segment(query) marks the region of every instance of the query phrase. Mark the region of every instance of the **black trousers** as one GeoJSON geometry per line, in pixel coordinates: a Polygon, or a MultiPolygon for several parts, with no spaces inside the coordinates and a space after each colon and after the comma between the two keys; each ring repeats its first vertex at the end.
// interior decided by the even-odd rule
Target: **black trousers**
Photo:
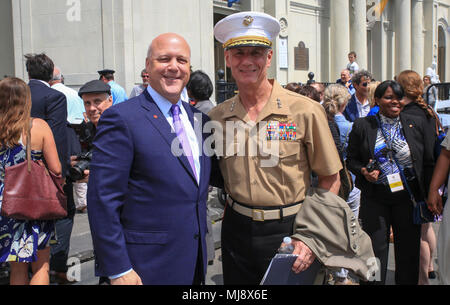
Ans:
{"type": "Polygon", "coordinates": [[[64,191],[67,196],[67,202],[68,214],[66,218],[60,219],[55,221],[55,228],[57,243],[51,243],[50,270],[57,272],[66,273],[68,270],[67,262],[70,248],[70,242],[74,221],[75,212],[75,208],[73,196],[73,186],[72,182],[68,182],[68,183],[64,185],[64,191]]]}
{"type": "Polygon", "coordinates": [[[368,283],[385,285],[389,250],[390,225],[392,225],[394,237],[395,263],[395,280],[396,284],[405,285],[416,285],[418,281],[420,254],[420,246],[421,226],[413,224],[413,205],[406,190],[394,193],[393,194],[387,186],[375,186],[370,193],[362,189],[360,209],[359,216],[363,230],[370,236],[375,256],[380,260],[381,266],[381,272],[376,280],[368,283]]]}
{"type": "Polygon", "coordinates": [[[193,280],[192,285],[197,286],[206,284],[205,283],[205,278],[203,268],[203,260],[202,249],[200,239],[199,241],[198,248],[198,252],[197,256],[196,265],[194,273],[194,277],[193,280]]]}
{"type": "Polygon", "coordinates": [[[242,215],[234,211],[231,207],[227,205],[224,214],[224,218],[222,222],[221,241],[223,275],[224,285],[259,285],[272,259],[282,242],[283,237],[292,235],[295,218],[295,214],[279,220],[273,220],[261,222],[254,221],[250,218],[242,215]]]}

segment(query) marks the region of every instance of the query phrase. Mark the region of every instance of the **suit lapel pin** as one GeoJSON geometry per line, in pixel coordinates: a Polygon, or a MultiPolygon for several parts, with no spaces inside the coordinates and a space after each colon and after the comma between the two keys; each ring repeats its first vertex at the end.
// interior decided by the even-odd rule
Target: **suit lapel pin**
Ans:
{"type": "Polygon", "coordinates": [[[411,124],[408,126],[411,128],[413,128],[413,125],[411,124]]]}
{"type": "Polygon", "coordinates": [[[156,119],[158,119],[158,116],[156,115],[152,116],[156,119]]]}

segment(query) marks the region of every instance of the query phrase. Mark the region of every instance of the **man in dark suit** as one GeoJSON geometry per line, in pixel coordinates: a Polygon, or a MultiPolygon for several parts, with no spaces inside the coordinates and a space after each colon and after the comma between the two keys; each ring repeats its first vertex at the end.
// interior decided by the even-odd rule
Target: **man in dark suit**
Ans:
{"type": "MultiPolygon", "coordinates": [[[[50,87],[49,83],[53,78],[54,64],[52,60],[44,54],[29,54],[25,56],[26,60],[26,67],[28,72],[32,103],[31,116],[43,119],[47,122],[52,130],[62,168],[62,175],[66,177],[69,166],[69,153],[79,153],[79,144],[73,130],[70,129],[67,120],[68,115],[67,108],[67,100],[64,94],[50,87]]],[[[70,238],[73,226],[73,220],[75,212],[75,207],[73,199],[73,184],[69,179],[64,186],[64,191],[67,196],[67,203],[68,213],[67,217],[56,221],[55,225],[58,242],[51,245],[51,256],[50,265],[52,277],[52,281],[56,281],[60,283],[67,283],[66,273],[68,269],[67,265],[67,261],[70,245],[70,238]]]]}
{"type": "Polygon", "coordinates": [[[348,121],[353,122],[358,118],[366,117],[370,110],[370,105],[368,97],[369,89],[368,85],[370,84],[372,76],[369,72],[365,70],[361,70],[352,77],[352,83],[356,91],[352,96],[345,109],[343,114],[348,121]]]}
{"type": "Polygon", "coordinates": [[[30,81],[28,85],[30,86],[32,103],[31,116],[36,118],[40,118],[46,121],[49,125],[53,133],[59,157],[62,167],[62,175],[65,176],[68,168],[69,154],[67,149],[68,145],[66,126],[67,126],[67,101],[65,95],[58,91],[51,88],[48,82],[53,78],[54,63],[50,58],[44,54],[29,54],[25,55],[26,61],[26,67],[30,81]]]}
{"type": "Polygon", "coordinates": [[[141,95],[107,109],[100,118],[94,143],[88,188],[88,213],[96,258],[96,272],[98,276],[108,276],[113,284],[198,284],[204,281],[206,270],[206,205],[211,165],[211,161],[202,148],[206,135],[193,127],[202,127],[209,118],[181,99],[181,92],[188,82],[190,73],[190,48],[184,39],[177,34],[167,33],[159,36],[152,41],[146,61],[146,68],[150,75],[149,87],[141,95]]]}

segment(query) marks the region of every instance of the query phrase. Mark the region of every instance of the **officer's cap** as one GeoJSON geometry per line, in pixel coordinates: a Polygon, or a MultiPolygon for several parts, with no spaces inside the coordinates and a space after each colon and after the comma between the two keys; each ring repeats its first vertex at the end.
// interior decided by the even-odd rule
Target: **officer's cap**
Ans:
{"type": "Polygon", "coordinates": [[[78,93],[78,94],[81,98],[83,94],[90,93],[106,93],[110,95],[111,95],[111,87],[107,84],[106,84],[102,81],[98,80],[94,80],[87,83],[81,87],[78,93]]]}
{"type": "Polygon", "coordinates": [[[111,74],[114,74],[115,72],[114,70],[108,69],[103,69],[105,70],[96,71],[98,72],[100,76],[111,74]]]}
{"type": "Polygon", "coordinates": [[[217,40],[222,43],[224,48],[227,49],[245,46],[257,46],[271,48],[272,46],[272,42],[278,35],[280,31],[280,25],[277,19],[265,13],[248,11],[246,12],[236,13],[228,16],[217,23],[214,29],[214,34],[217,40]]]}

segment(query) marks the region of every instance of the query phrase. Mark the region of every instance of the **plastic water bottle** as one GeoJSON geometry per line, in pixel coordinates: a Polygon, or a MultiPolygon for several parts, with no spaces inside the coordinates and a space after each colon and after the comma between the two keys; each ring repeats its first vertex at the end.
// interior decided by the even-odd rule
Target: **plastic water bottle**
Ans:
{"type": "Polygon", "coordinates": [[[289,237],[284,237],[283,239],[283,243],[286,244],[278,249],[278,253],[283,254],[292,254],[294,250],[294,246],[292,243],[292,239],[289,237]]]}

